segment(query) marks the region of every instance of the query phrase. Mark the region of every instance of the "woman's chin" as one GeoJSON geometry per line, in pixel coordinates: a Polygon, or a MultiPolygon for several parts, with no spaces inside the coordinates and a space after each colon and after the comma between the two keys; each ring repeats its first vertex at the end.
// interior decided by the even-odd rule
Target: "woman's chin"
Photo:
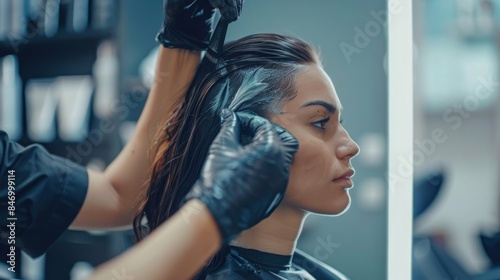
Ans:
{"type": "Polygon", "coordinates": [[[351,202],[350,196],[347,194],[346,196],[342,198],[338,198],[332,202],[333,201],[325,202],[322,207],[317,207],[312,211],[311,212],[322,215],[338,216],[343,214],[350,208],[351,202]]]}

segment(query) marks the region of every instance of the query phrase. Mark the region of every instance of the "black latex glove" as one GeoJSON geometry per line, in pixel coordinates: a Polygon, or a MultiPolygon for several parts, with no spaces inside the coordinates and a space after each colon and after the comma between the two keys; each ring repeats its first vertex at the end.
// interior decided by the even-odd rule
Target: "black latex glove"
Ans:
{"type": "Polygon", "coordinates": [[[156,38],[164,47],[171,48],[178,48],[202,51],[206,49],[212,32],[212,19],[215,9],[219,9],[223,19],[229,21],[235,21],[240,15],[243,0],[164,0],[164,21],[161,29],[156,38]]]}
{"type": "Polygon", "coordinates": [[[221,233],[223,244],[226,244],[242,231],[251,227],[270,215],[282,200],[285,193],[289,177],[289,169],[294,155],[298,148],[298,141],[289,133],[261,117],[242,113],[235,113],[226,109],[222,113],[223,120],[221,130],[210,147],[209,154],[202,170],[201,175],[186,198],[186,200],[196,198],[200,200],[209,208],[219,227],[221,233]],[[240,145],[240,134],[252,134],[252,141],[246,146],[240,145]]]}

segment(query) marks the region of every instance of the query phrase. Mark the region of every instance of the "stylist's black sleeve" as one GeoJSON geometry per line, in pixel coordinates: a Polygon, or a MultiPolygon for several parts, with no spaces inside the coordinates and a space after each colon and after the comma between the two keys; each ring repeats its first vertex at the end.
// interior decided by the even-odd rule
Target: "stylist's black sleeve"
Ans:
{"type": "Polygon", "coordinates": [[[15,245],[33,257],[37,257],[43,254],[56,239],[67,229],[78,213],[84,201],[88,187],[88,174],[86,169],[66,159],[49,154],[44,148],[39,145],[24,147],[10,140],[5,132],[0,130],[0,218],[1,232],[0,236],[2,243],[7,244],[7,238],[9,234],[6,227],[9,221],[7,192],[9,170],[13,170],[15,175],[15,226],[15,245]]]}

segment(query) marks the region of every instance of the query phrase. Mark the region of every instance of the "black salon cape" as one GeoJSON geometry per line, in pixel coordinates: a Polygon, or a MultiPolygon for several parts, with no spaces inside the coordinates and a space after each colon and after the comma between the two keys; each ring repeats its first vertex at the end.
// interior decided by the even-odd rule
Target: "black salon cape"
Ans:
{"type": "Polygon", "coordinates": [[[8,171],[13,169],[15,176],[15,217],[15,245],[33,257],[37,257],[43,254],[56,239],[67,229],[78,213],[84,201],[88,187],[88,175],[86,169],[66,159],[49,154],[42,146],[36,144],[24,147],[10,140],[5,132],[0,130],[0,237],[2,244],[11,245],[7,242],[9,233],[6,226],[10,221],[6,221],[10,216],[8,210],[8,171]]]}
{"type": "Polygon", "coordinates": [[[346,276],[334,269],[299,250],[296,250],[293,256],[287,256],[277,255],[249,249],[246,249],[230,246],[230,252],[226,257],[222,267],[207,276],[205,280],[240,279],[246,279],[279,280],[283,279],[294,280],[309,280],[313,279],[322,280],[349,280],[346,276]]]}

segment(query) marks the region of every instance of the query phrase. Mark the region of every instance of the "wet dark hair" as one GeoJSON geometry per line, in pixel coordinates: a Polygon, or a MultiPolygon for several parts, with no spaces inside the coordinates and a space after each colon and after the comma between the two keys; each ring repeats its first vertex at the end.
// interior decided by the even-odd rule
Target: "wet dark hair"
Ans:
{"type": "MultiPolygon", "coordinates": [[[[136,237],[140,240],[170,217],[179,209],[184,198],[198,178],[210,146],[220,129],[220,112],[225,108],[253,113],[267,118],[280,113],[282,101],[291,99],[296,95],[295,78],[303,65],[319,63],[318,55],[310,45],[299,39],[275,34],[258,34],[245,37],[236,41],[226,44],[215,71],[208,73],[202,73],[201,78],[193,81],[182,103],[157,134],[152,168],[148,183],[149,187],[143,195],[139,210],[134,220],[134,229],[136,237]],[[147,230],[140,225],[144,215],[147,219],[147,230]]],[[[196,277],[202,279],[217,268],[224,259],[222,249],[196,277]]]]}

